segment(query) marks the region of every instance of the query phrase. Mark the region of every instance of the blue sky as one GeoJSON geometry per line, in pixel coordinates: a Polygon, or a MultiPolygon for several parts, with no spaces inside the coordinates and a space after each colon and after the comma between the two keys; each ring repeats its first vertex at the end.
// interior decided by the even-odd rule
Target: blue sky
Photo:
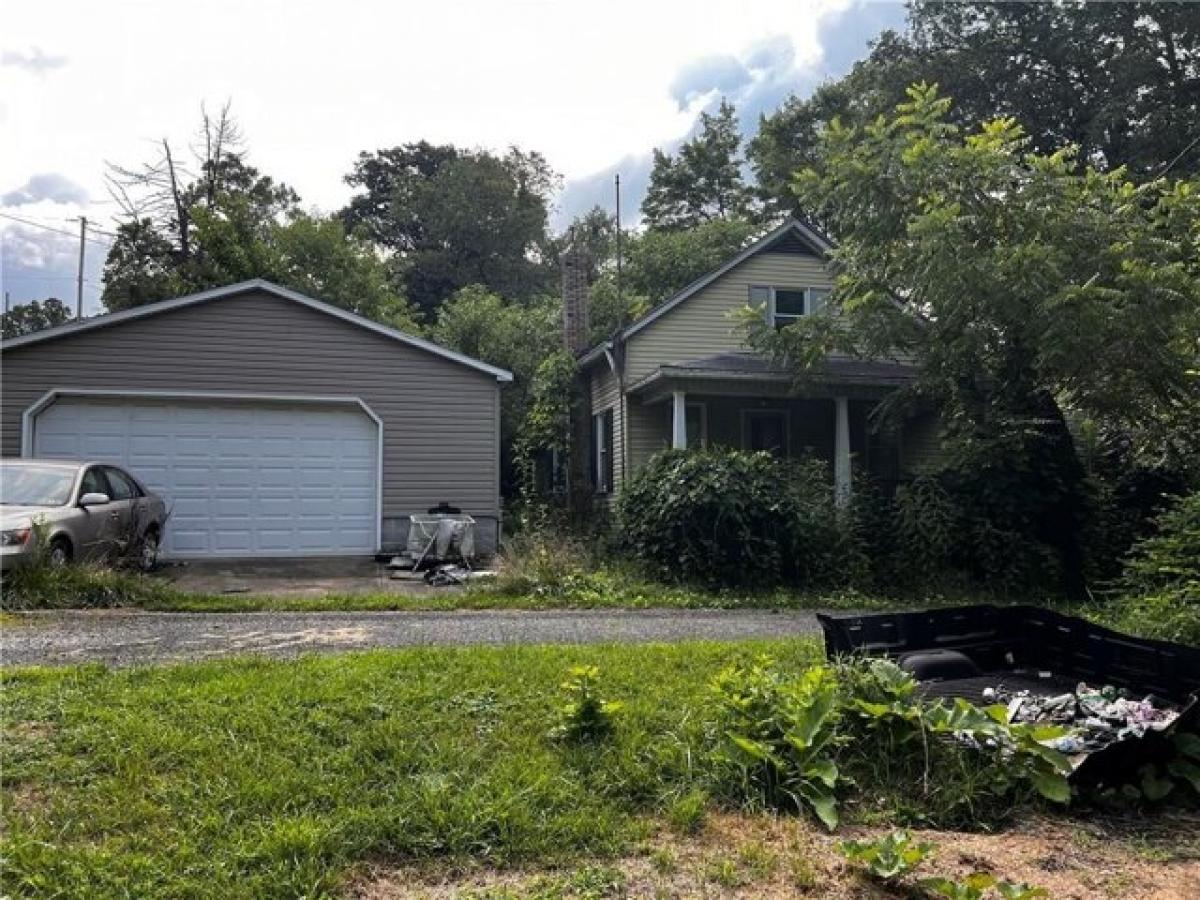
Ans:
{"type": "Polygon", "coordinates": [[[349,193],[342,179],[358,152],[420,139],[500,149],[512,144],[542,152],[565,179],[553,219],[556,228],[595,203],[612,207],[612,174],[621,171],[626,222],[632,224],[649,172],[651,148],[671,149],[691,133],[700,114],[726,96],[737,105],[745,134],[791,93],[808,94],[820,81],[843,74],[882,29],[903,24],[900,3],[855,0],[749,0],[738,2],[613,0],[601,5],[573,0],[454,0],[436,5],[384,0],[347,0],[339,5],[308,0],[206,0],[203,7],[180,0],[128,0],[115,4],[62,0],[58,3],[9,5],[0,37],[0,129],[6,136],[0,176],[0,212],[49,226],[43,229],[0,218],[3,286],[14,303],[54,295],[73,301],[80,214],[100,229],[86,246],[85,310],[97,312],[101,269],[116,208],[103,185],[107,162],[134,164],[152,157],[154,141],[166,137],[183,149],[194,135],[202,103],[214,108],[230,98],[245,132],[253,165],[293,186],[312,209],[330,212],[344,203],[349,193]]]}

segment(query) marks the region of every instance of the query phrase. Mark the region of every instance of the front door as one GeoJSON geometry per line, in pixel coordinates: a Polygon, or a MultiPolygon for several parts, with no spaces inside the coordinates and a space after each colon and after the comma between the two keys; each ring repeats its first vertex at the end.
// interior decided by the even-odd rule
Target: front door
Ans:
{"type": "Polygon", "coordinates": [[[103,468],[99,466],[92,466],[87,469],[81,481],[78,495],[80,499],[86,494],[104,494],[110,498],[109,502],[81,508],[81,521],[76,533],[82,557],[89,559],[98,559],[106,557],[112,553],[119,537],[122,523],[121,503],[112,500],[112,490],[103,468]]]}

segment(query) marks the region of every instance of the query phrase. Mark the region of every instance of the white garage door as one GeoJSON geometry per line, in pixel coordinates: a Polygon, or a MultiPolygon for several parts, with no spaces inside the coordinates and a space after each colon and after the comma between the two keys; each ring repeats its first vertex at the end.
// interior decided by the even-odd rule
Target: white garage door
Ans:
{"type": "Polygon", "coordinates": [[[163,552],[173,556],[272,556],[361,553],[376,550],[378,425],[358,405],[195,400],[191,399],[137,400],[63,396],[36,416],[32,449],[37,457],[105,460],[122,464],[165,499],[171,511],[163,552]]]}

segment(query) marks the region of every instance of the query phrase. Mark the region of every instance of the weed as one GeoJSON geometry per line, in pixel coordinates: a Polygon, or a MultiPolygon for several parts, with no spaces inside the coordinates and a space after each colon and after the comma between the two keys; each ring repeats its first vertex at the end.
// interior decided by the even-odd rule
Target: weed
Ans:
{"type": "Polygon", "coordinates": [[[596,694],[595,684],[599,676],[599,669],[594,666],[574,666],[569,670],[567,679],[559,686],[567,697],[557,708],[557,722],[551,730],[550,735],[553,739],[571,742],[593,741],[606,737],[613,731],[615,715],[622,709],[620,702],[604,700],[596,694]]]}
{"type": "Polygon", "coordinates": [[[743,795],[756,795],[770,805],[798,808],[807,805],[831,831],[838,824],[835,791],[840,774],[831,754],[835,740],[837,686],[830,669],[815,666],[794,679],[783,678],[770,660],[762,659],[750,665],[737,664],[721,671],[713,685],[722,738],[714,758],[740,786],[743,795]]]}
{"type": "Polygon", "coordinates": [[[678,862],[674,853],[668,848],[660,848],[653,851],[650,855],[650,864],[656,873],[663,876],[674,875],[678,870],[678,862]]]}
{"type": "Polygon", "coordinates": [[[702,876],[704,880],[718,885],[727,889],[734,889],[745,883],[743,875],[734,859],[725,855],[719,855],[706,861],[702,868],[702,876]]]}
{"type": "Polygon", "coordinates": [[[838,850],[847,860],[861,867],[869,874],[877,879],[888,880],[904,876],[917,867],[930,856],[934,848],[932,844],[924,842],[913,842],[908,832],[900,830],[872,840],[860,841],[848,840],[838,843],[838,850]]]}
{"type": "Polygon", "coordinates": [[[672,830],[681,835],[694,835],[703,830],[705,824],[709,799],[708,795],[700,790],[691,790],[672,801],[666,811],[668,824],[672,830]]]}

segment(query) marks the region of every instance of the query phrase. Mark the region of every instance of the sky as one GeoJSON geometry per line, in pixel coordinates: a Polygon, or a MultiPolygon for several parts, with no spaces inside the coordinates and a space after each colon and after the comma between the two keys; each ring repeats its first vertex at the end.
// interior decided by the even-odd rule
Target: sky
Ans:
{"type": "Polygon", "coordinates": [[[541,152],[564,179],[551,220],[556,230],[596,203],[612,208],[612,174],[621,172],[623,219],[632,226],[649,174],[652,148],[672,149],[693,132],[700,113],[727,97],[737,105],[744,133],[752,134],[760,114],[845,72],[883,28],[902,25],[903,6],[884,0],[744,0],[737,2],[614,0],[601,4],[559,0],[445,0],[435,3],[400,0],[203,0],[24,3],[5,0],[0,42],[0,276],[13,304],[54,295],[74,304],[80,216],[86,215],[93,230],[85,247],[85,314],[98,312],[102,262],[119,212],[104,183],[108,163],[134,166],[155,156],[155,143],[165,137],[180,149],[194,138],[203,104],[213,111],[229,100],[246,136],[250,164],[297,189],[306,207],[330,213],[344,205],[351,191],[342,179],[359,152],[419,140],[501,150],[510,145],[541,152]]]}

